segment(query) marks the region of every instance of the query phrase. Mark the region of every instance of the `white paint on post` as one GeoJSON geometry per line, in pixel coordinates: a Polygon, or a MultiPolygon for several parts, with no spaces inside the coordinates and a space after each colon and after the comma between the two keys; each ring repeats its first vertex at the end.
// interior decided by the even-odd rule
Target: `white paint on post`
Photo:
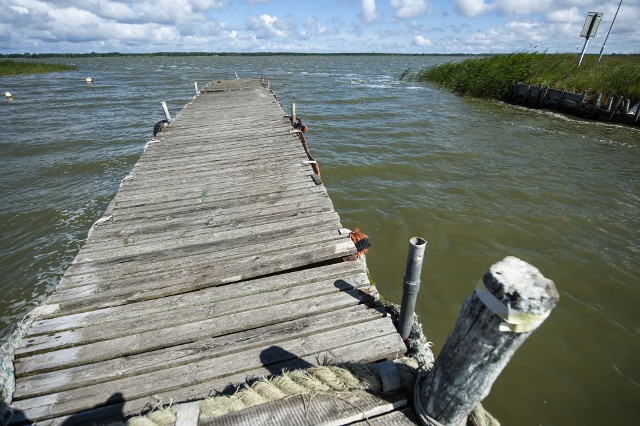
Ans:
{"type": "Polygon", "coordinates": [[[172,120],[167,106],[166,101],[162,101],[161,103],[165,116],[165,117],[169,122],[172,120]]]}
{"type": "Polygon", "coordinates": [[[296,105],[297,104],[293,103],[291,105],[291,118],[292,126],[294,126],[296,122],[296,105]]]}
{"type": "Polygon", "coordinates": [[[197,97],[199,95],[199,91],[197,82],[194,82],[195,92],[197,97]]]}

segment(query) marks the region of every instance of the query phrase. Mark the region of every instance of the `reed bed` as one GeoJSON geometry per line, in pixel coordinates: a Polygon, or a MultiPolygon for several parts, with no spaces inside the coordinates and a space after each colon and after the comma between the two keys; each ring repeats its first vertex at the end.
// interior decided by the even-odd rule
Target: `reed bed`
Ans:
{"type": "Polygon", "coordinates": [[[521,81],[531,85],[542,85],[578,93],[585,91],[592,93],[601,93],[605,96],[623,96],[637,101],[640,97],[640,55],[611,55],[603,56],[601,61],[597,63],[597,55],[586,55],[580,67],[577,66],[578,54],[553,54],[520,52],[511,54],[469,59],[456,63],[447,63],[413,73],[407,70],[401,75],[401,79],[431,82],[444,86],[462,95],[485,98],[507,99],[514,84],[521,81]]]}
{"type": "Polygon", "coordinates": [[[76,70],[79,68],[75,65],[55,64],[35,62],[28,62],[8,60],[2,60],[0,63],[0,77],[5,76],[23,74],[28,74],[43,73],[65,71],[76,70]]]}

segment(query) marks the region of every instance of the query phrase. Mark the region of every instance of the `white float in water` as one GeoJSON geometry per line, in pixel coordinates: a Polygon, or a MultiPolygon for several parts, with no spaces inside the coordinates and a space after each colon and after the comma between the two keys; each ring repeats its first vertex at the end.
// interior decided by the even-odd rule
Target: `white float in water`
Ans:
{"type": "Polygon", "coordinates": [[[93,79],[91,77],[87,77],[86,80],[87,83],[93,83],[93,79]]]}
{"type": "Polygon", "coordinates": [[[13,97],[13,96],[10,92],[6,91],[5,93],[5,97],[9,99],[12,99],[13,97]]]}

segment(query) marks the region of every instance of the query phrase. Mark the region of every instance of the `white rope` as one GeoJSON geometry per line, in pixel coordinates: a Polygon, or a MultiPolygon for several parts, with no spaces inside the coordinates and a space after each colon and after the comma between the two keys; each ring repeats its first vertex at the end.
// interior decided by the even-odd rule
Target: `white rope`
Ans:
{"type": "Polygon", "coordinates": [[[150,144],[157,143],[160,141],[158,140],[154,139],[149,141],[145,144],[144,150],[143,148],[143,152],[147,152],[146,151],[150,144]]]}
{"type": "Polygon", "coordinates": [[[110,221],[113,219],[113,215],[108,215],[110,216],[105,216],[98,219],[91,227],[88,233],[87,238],[88,240],[92,234],[96,226],[97,226],[110,221]]]}

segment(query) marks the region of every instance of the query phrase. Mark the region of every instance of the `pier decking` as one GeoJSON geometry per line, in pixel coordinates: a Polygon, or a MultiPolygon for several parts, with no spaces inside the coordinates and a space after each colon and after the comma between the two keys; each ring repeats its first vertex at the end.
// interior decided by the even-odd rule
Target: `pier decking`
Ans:
{"type": "Polygon", "coordinates": [[[162,403],[197,400],[252,378],[330,360],[344,361],[373,361],[401,356],[407,349],[377,301],[377,295],[360,260],[352,260],[357,250],[348,236],[338,232],[343,227],[326,191],[312,169],[298,136],[291,132],[290,120],[264,80],[212,81],[146,149],[71,265],[15,353],[14,423],[79,424],[105,419],[120,419],[162,403]]]}

